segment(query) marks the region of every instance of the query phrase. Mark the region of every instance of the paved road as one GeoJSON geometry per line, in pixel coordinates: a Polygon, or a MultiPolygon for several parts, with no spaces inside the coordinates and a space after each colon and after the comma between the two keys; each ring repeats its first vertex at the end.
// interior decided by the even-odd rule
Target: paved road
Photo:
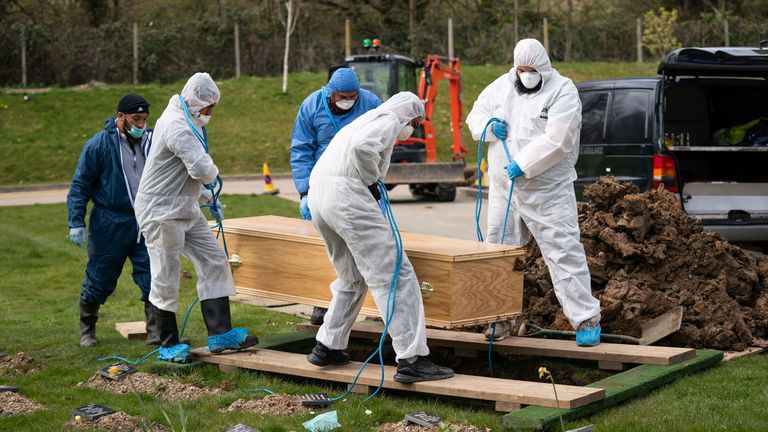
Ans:
{"type": "MultiPolygon", "coordinates": [[[[402,184],[391,191],[390,196],[395,217],[401,230],[434,235],[471,240],[475,240],[475,194],[468,188],[458,188],[456,201],[445,203],[417,201],[411,197],[408,187],[402,184]]],[[[8,190],[0,191],[0,207],[7,206],[59,203],[66,202],[68,185],[55,185],[48,189],[36,190],[8,190]]],[[[257,177],[249,178],[236,177],[229,179],[225,178],[223,194],[259,194],[263,192],[263,180],[257,177]]],[[[280,197],[298,202],[299,197],[290,178],[280,176],[274,179],[274,185],[280,189],[280,197]]],[[[481,220],[485,221],[485,208],[481,220]]],[[[486,200],[484,207],[488,206],[486,200]]]]}

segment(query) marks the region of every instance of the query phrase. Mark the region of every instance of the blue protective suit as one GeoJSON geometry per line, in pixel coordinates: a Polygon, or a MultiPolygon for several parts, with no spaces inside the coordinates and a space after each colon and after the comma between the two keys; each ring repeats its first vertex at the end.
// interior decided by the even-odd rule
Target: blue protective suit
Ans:
{"type": "Polygon", "coordinates": [[[327,147],[330,142],[339,130],[359,117],[366,112],[379,106],[382,102],[379,97],[367,90],[359,88],[359,80],[351,69],[343,68],[336,71],[329,81],[327,85],[309,95],[303,102],[299,110],[294,126],[290,151],[292,175],[297,190],[301,195],[309,191],[309,177],[314,166],[327,147]],[[325,105],[331,93],[359,91],[358,100],[350,111],[340,115],[331,114],[332,118],[327,113],[325,105]]]}
{"type": "MultiPolygon", "coordinates": [[[[67,198],[69,228],[85,226],[85,215],[88,202],[93,201],[88,228],[89,233],[87,246],[88,258],[80,299],[85,302],[103,304],[114,291],[126,258],[130,258],[133,266],[133,281],[141,288],[141,301],[147,301],[151,285],[150,264],[144,240],[139,231],[134,212],[133,199],[123,168],[118,132],[114,116],[106,120],[104,128],[86,142],[80,155],[67,198]]],[[[141,151],[147,154],[153,133],[148,129],[142,138],[141,151]]]]}

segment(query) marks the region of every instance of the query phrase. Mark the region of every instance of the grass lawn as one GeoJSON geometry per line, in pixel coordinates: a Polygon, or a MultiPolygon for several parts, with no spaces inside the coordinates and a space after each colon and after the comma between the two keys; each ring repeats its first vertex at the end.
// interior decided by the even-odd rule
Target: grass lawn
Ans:
{"type": "MultiPolygon", "coordinates": [[[[150,126],[160,116],[171,96],[181,90],[184,80],[173,84],[109,85],[105,90],[97,87],[79,88],[53,88],[50,92],[32,95],[30,101],[24,102],[21,95],[0,93],[0,151],[7,156],[0,161],[0,185],[63,182],[69,182],[84,142],[102,128],[106,117],[113,114],[118,100],[126,92],[140,93],[150,101],[150,126]]],[[[268,162],[274,172],[288,172],[290,139],[296,114],[303,99],[328,81],[326,73],[293,73],[290,77],[288,94],[281,93],[281,77],[247,77],[219,82],[222,98],[209,128],[211,154],[224,174],[260,173],[263,162],[268,162]]],[[[562,73],[577,82],[593,79],[625,76],[655,76],[656,63],[593,63],[554,64],[562,73]]],[[[465,119],[477,96],[486,85],[508,70],[509,66],[487,65],[483,66],[464,66],[463,71],[463,112],[465,119]]],[[[443,161],[450,161],[450,118],[447,83],[442,83],[434,118],[438,133],[438,158],[443,161]]],[[[468,131],[464,128],[464,143],[470,150],[467,161],[476,161],[476,148],[468,131]]]]}
{"type": "MultiPolygon", "coordinates": [[[[110,354],[136,359],[150,350],[140,341],[126,341],[113,329],[116,322],[143,320],[143,311],[127,268],[114,295],[101,310],[97,331],[101,343],[92,349],[78,348],[78,300],[86,253],[70,244],[67,234],[65,204],[5,208],[0,217],[0,274],[0,350],[12,354],[24,350],[46,366],[42,371],[13,378],[0,376],[0,383],[20,386],[22,394],[46,405],[48,409],[31,415],[0,418],[0,431],[44,431],[59,430],[74,408],[91,403],[100,403],[136,416],[141,416],[141,409],[134,395],[116,395],[74,386],[86,380],[101,366],[95,359],[110,354]]],[[[768,404],[768,367],[764,355],[728,363],[704,373],[684,378],[645,397],[579,422],[571,423],[572,427],[594,421],[600,430],[675,431],[702,430],[764,430],[766,425],[765,408],[768,404]]],[[[241,421],[262,431],[298,431],[311,414],[266,418],[253,414],[220,414],[218,410],[239,398],[248,397],[247,388],[262,387],[281,393],[325,392],[331,395],[340,394],[342,387],[319,382],[284,378],[257,372],[241,372],[225,375],[206,364],[180,380],[202,386],[218,386],[224,379],[234,381],[238,388],[222,395],[181,403],[189,419],[188,431],[221,431],[241,421]]],[[[364,403],[360,395],[349,396],[346,402],[335,404],[344,431],[370,431],[379,423],[400,421],[405,413],[422,410],[432,412],[448,420],[501,430],[500,416],[488,404],[386,391],[383,396],[364,403]]],[[[235,325],[244,325],[261,337],[294,331],[299,318],[252,306],[232,303],[235,325]]],[[[295,204],[274,197],[226,196],[227,217],[265,214],[295,215],[295,204]]],[[[177,405],[143,395],[152,420],[164,424],[163,411],[177,419],[177,405]]],[[[197,347],[204,344],[206,335],[199,310],[195,307],[186,333],[197,347]]],[[[188,305],[194,297],[194,280],[183,280],[180,305],[188,305]]],[[[187,261],[183,268],[195,274],[187,261]]],[[[140,369],[146,371],[150,365],[144,365],[140,369]]]]}

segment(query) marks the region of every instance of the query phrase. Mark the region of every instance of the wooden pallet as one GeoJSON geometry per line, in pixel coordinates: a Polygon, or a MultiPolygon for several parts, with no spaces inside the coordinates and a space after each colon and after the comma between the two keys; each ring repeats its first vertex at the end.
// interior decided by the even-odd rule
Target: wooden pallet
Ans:
{"type": "MultiPolygon", "coordinates": [[[[509,337],[493,343],[494,352],[522,355],[567,358],[598,361],[600,369],[623,370],[629,364],[672,365],[694,358],[696,353],[695,349],[603,343],[595,347],[579,347],[573,341],[563,340],[516,337],[509,337]]],[[[488,343],[483,334],[434,329],[427,329],[428,346],[436,346],[454,348],[466,357],[473,353],[488,350],[488,343]]],[[[380,323],[372,322],[360,322],[353,324],[352,337],[378,339],[384,326],[380,323]]],[[[310,324],[302,324],[297,327],[304,331],[316,331],[318,327],[310,324]]]]}
{"type": "MultiPolygon", "coordinates": [[[[464,375],[455,375],[452,379],[405,384],[394,381],[395,367],[385,366],[384,388],[489,401],[495,402],[497,410],[508,412],[528,405],[557,408],[558,404],[551,383],[522,381],[464,375]]],[[[305,355],[266,349],[255,349],[229,354],[213,355],[200,348],[191,351],[201,361],[218,365],[225,371],[241,368],[351,384],[362,365],[358,362],[351,362],[347,365],[330,367],[317,367],[308,362],[305,355]]],[[[581,407],[606,398],[604,389],[575,386],[557,385],[557,394],[560,408],[569,409],[581,407]]],[[[378,365],[369,365],[360,376],[357,386],[364,386],[362,391],[379,386],[381,370],[378,365]]]]}

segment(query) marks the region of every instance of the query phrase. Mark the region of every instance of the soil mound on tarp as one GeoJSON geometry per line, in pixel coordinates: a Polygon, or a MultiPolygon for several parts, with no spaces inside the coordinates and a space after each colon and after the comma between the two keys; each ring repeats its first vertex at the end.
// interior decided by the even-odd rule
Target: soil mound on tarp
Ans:
{"type": "MultiPolygon", "coordinates": [[[[644,323],[680,305],[684,307],[683,323],[680,331],[666,339],[671,345],[728,350],[744,350],[758,339],[765,339],[768,334],[768,256],[758,260],[750,253],[730,243],[718,233],[703,231],[701,222],[690,217],[680,208],[673,194],[664,190],[654,190],[642,193],[634,185],[619,182],[612,177],[604,177],[587,188],[584,194],[590,204],[579,209],[580,229],[592,279],[592,291],[601,301],[603,331],[639,337],[644,323]]],[[[556,298],[549,273],[538,248],[532,241],[526,257],[524,315],[520,319],[553,328],[570,329],[556,298]]]]}

